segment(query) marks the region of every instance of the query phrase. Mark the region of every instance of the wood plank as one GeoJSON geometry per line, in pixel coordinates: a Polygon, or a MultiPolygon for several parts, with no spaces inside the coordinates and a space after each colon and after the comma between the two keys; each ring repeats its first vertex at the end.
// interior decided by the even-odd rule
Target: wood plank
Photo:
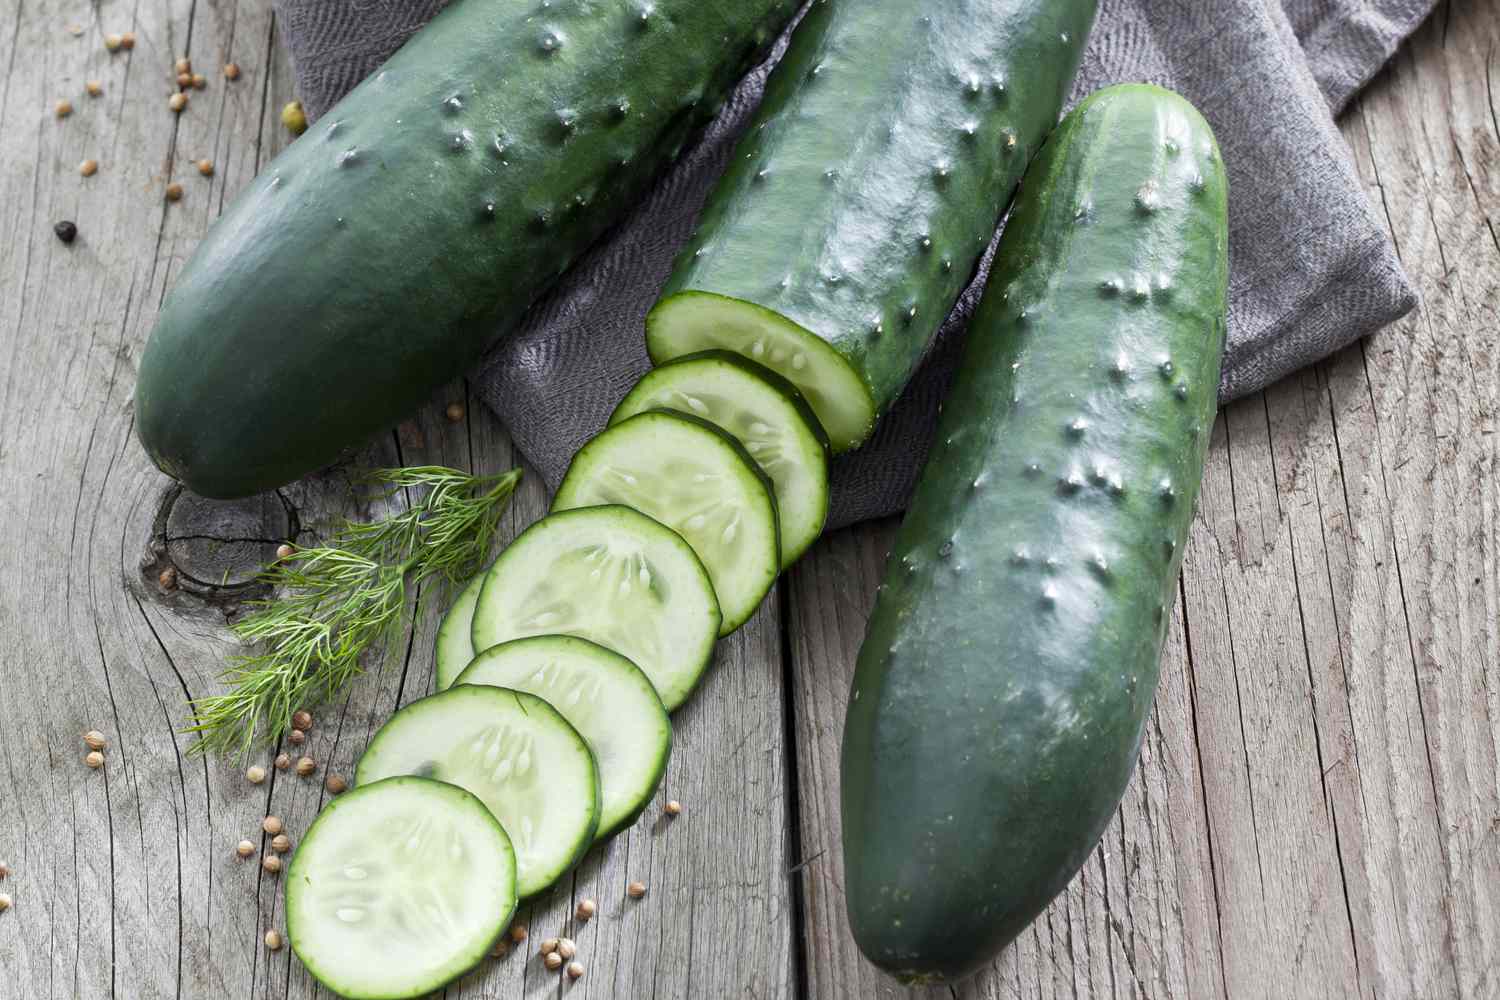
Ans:
{"type": "MultiPolygon", "coordinates": [[[[248,504],[163,506],[176,491],[150,465],[132,436],[131,372],[170,281],[219,210],[289,140],[278,120],[293,85],[265,0],[91,6],[82,0],[49,0],[0,14],[0,219],[21,238],[0,242],[1,317],[0,473],[26,488],[0,494],[0,566],[28,566],[26,588],[0,588],[0,616],[10,640],[0,652],[0,816],[0,856],[15,872],[3,885],[16,905],[0,919],[0,996],[324,996],[290,953],[262,947],[264,930],[283,929],[279,880],[232,853],[242,836],[261,844],[260,819],[275,813],[297,841],[328,797],[321,780],[330,771],[348,776],[369,735],[396,708],[431,690],[433,639],[443,597],[427,593],[407,638],[367,664],[367,674],[340,704],[322,707],[303,751],[320,763],[316,781],[274,771],[260,787],[245,782],[238,764],[186,756],[184,699],[216,690],[231,644],[224,620],[248,594],[234,584],[287,532],[303,543],[326,537],[340,518],[388,512],[352,480],[359,467],[430,461],[497,472],[518,460],[506,435],[463,384],[448,387],[416,417],[356,452],[350,462],[248,504]],[[166,109],[172,60],[187,52],[211,81],[179,119],[166,109]],[[109,765],[98,774],[83,767],[80,733],[92,727],[110,735],[109,765]],[[155,576],[174,556],[194,561],[179,590],[162,590],[155,576]],[[132,28],[139,39],[133,54],[105,55],[101,35],[132,28]],[[49,233],[52,220],[76,217],[83,236],[66,249],[49,233]],[[52,100],[79,91],[71,119],[53,121],[52,100]],[[468,398],[468,419],[452,424],[442,416],[447,402],[468,398]],[[103,78],[107,93],[95,103],[80,96],[83,79],[103,78]],[[85,155],[101,160],[100,174],[85,183],[74,169],[85,155]],[[168,208],[161,195],[172,179],[187,188],[183,202],[168,208]],[[232,86],[218,74],[231,58],[243,72],[232,86]],[[204,156],[217,165],[210,180],[193,167],[204,156]],[[62,30],[71,20],[88,26],[82,39],[62,30]]],[[[579,897],[596,898],[601,915],[573,931],[589,971],[569,994],[782,997],[795,993],[779,611],[775,600],[724,645],[702,693],[676,717],[676,750],[661,797],[637,827],[588,859],[567,885],[527,908],[533,941],[448,991],[450,996],[540,995],[565,988],[535,960],[536,941],[563,928],[579,897]],[[623,889],[631,879],[649,883],[647,899],[626,904],[623,889]],[[681,799],[686,813],[668,824],[659,809],[666,796],[681,799]]],[[[508,539],[545,509],[546,496],[533,476],[517,495],[501,532],[508,539]]]]}

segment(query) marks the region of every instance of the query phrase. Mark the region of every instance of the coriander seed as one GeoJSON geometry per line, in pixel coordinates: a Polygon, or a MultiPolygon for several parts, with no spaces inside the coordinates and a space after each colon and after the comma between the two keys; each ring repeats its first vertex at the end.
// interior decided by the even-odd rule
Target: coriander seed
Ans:
{"type": "Polygon", "coordinates": [[[316,762],[310,757],[304,756],[297,761],[295,769],[298,775],[304,777],[312,775],[316,770],[316,762]]]}
{"type": "Polygon", "coordinates": [[[213,161],[205,158],[198,160],[196,166],[198,171],[202,176],[211,177],[215,171],[215,167],[213,161]]]}
{"type": "Polygon", "coordinates": [[[92,769],[98,769],[104,766],[105,760],[104,755],[98,751],[91,751],[86,755],[85,760],[86,765],[92,769]]]}
{"type": "MultiPolygon", "coordinates": [[[[168,185],[165,190],[165,197],[170,202],[179,202],[183,196],[183,189],[181,184],[175,182],[168,185]]],[[[175,580],[175,571],[173,571],[174,582],[175,580]]]]}
{"type": "Polygon", "coordinates": [[[682,810],[682,804],[676,800],[671,800],[666,803],[664,809],[665,813],[669,816],[675,817],[681,814],[682,810]]]}
{"type": "Polygon", "coordinates": [[[543,941],[540,947],[540,954],[545,955],[550,954],[557,951],[560,943],[558,938],[548,938],[543,941]]]}
{"type": "Polygon", "coordinates": [[[505,957],[509,951],[509,945],[506,940],[502,939],[494,944],[489,953],[491,957],[497,959],[505,957]]]}
{"type": "Polygon", "coordinates": [[[176,73],[181,74],[190,74],[192,70],[190,58],[184,57],[177,60],[174,67],[176,73]]]}
{"type": "Polygon", "coordinates": [[[635,881],[628,884],[626,891],[627,896],[633,899],[641,899],[647,894],[647,886],[643,882],[635,881]]]}
{"type": "Polygon", "coordinates": [[[180,89],[186,90],[192,86],[192,75],[185,73],[179,73],[176,78],[176,82],[180,89]]]}
{"type": "Polygon", "coordinates": [[[235,62],[230,62],[224,66],[223,73],[226,78],[231,81],[239,79],[241,72],[240,67],[235,62]]]}
{"type": "Polygon", "coordinates": [[[313,724],[313,719],[310,713],[305,710],[297,710],[292,717],[292,725],[294,729],[306,732],[312,728],[313,724]]]}
{"type": "Polygon", "coordinates": [[[132,50],[135,46],[136,38],[134,32],[125,32],[120,37],[120,43],[121,47],[128,51],[132,50]]]}
{"type": "Polygon", "coordinates": [[[10,875],[11,871],[8,865],[3,862],[0,862],[0,881],[6,878],[10,875]]]}
{"type": "Polygon", "coordinates": [[[304,731],[293,728],[288,735],[288,741],[294,745],[300,745],[305,742],[306,736],[304,731]]]}
{"type": "Polygon", "coordinates": [[[123,39],[121,35],[115,34],[106,34],[103,39],[103,43],[107,51],[112,53],[117,51],[122,47],[123,39]]]}
{"type": "Polygon", "coordinates": [[[291,840],[284,832],[275,836],[271,843],[272,849],[279,854],[285,854],[291,850],[292,844],[291,840]]]}
{"type": "Polygon", "coordinates": [[[182,92],[178,92],[171,95],[168,102],[170,110],[176,113],[181,113],[186,107],[189,101],[188,95],[182,92]]]}
{"type": "Polygon", "coordinates": [[[555,952],[544,955],[543,960],[545,968],[549,971],[557,971],[563,964],[563,959],[555,952]]]}
{"type": "MultiPolygon", "coordinates": [[[[172,590],[176,588],[178,581],[176,568],[170,566],[162,569],[158,576],[158,582],[160,587],[165,590],[172,590]]],[[[170,200],[170,186],[167,193],[170,200]]]]}
{"type": "Polygon", "coordinates": [[[334,774],[330,774],[325,783],[326,790],[332,795],[340,795],[347,790],[347,782],[341,776],[334,774]]]}
{"type": "Polygon", "coordinates": [[[197,73],[191,74],[191,84],[194,89],[201,90],[205,89],[207,84],[206,78],[203,74],[197,73]]]}
{"type": "Polygon", "coordinates": [[[596,915],[597,907],[595,901],[589,898],[585,898],[579,902],[575,914],[576,918],[581,922],[585,922],[591,919],[596,915]]]}
{"type": "Polygon", "coordinates": [[[517,923],[512,926],[510,930],[510,937],[513,942],[518,944],[526,941],[528,936],[528,929],[526,925],[522,923],[517,923]]]}
{"type": "Polygon", "coordinates": [[[277,835],[283,832],[285,826],[278,816],[269,815],[263,819],[261,826],[262,830],[267,834],[273,836],[277,835]]]}
{"type": "Polygon", "coordinates": [[[584,966],[579,961],[573,961],[567,967],[566,972],[570,980],[576,980],[582,977],[585,971],[584,966]]]}
{"type": "Polygon", "coordinates": [[[73,107],[70,101],[64,99],[56,102],[55,107],[55,116],[60,119],[68,117],[73,112],[73,107]]]}
{"type": "Polygon", "coordinates": [[[277,770],[284,771],[288,770],[291,766],[292,762],[290,756],[285,753],[281,753],[274,759],[274,765],[277,770]]]}
{"type": "Polygon", "coordinates": [[[283,543],[276,549],[276,558],[279,560],[285,560],[291,558],[295,553],[295,547],[289,543],[283,543]]]}
{"type": "Polygon", "coordinates": [[[250,783],[258,785],[264,781],[267,775],[265,768],[259,765],[252,765],[247,770],[245,774],[246,778],[250,783]]]}
{"type": "Polygon", "coordinates": [[[448,405],[446,409],[446,416],[449,421],[455,423],[461,422],[465,416],[465,408],[463,404],[455,402],[448,405]]]}
{"type": "Polygon", "coordinates": [[[263,857],[261,865],[264,871],[269,874],[277,875],[281,871],[282,865],[281,858],[273,854],[263,857]]]}
{"type": "Polygon", "coordinates": [[[90,750],[101,751],[105,750],[107,746],[107,742],[105,736],[100,732],[96,730],[90,730],[84,734],[83,741],[90,750]]]}
{"type": "Polygon", "coordinates": [[[99,166],[98,162],[93,159],[87,159],[81,162],[79,169],[80,174],[84,177],[91,177],[97,173],[99,166]]]}
{"type": "Polygon", "coordinates": [[[86,93],[91,97],[98,97],[102,95],[103,91],[103,86],[101,82],[96,80],[86,81],[85,88],[86,93]]]}
{"type": "Polygon", "coordinates": [[[0,914],[12,907],[13,903],[12,897],[8,894],[0,893],[0,914]]]}
{"type": "Polygon", "coordinates": [[[267,949],[273,951],[279,951],[283,946],[283,940],[281,934],[277,931],[273,929],[266,932],[264,942],[267,949]]]}
{"type": "Polygon", "coordinates": [[[239,857],[243,859],[247,859],[255,853],[255,845],[249,839],[242,839],[236,847],[236,852],[239,857]]]}
{"type": "Polygon", "coordinates": [[[575,942],[567,937],[559,939],[556,949],[559,955],[565,960],[571,960],[576,956],[577,950],[575,942]]]}

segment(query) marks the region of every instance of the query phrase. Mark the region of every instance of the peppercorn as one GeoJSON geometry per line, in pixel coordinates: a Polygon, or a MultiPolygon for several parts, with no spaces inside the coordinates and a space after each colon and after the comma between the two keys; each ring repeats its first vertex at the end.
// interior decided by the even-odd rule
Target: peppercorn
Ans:
{"type": "Polygon", "coordinates": [[[257,785],[263,782],[267,776],[265,768],[259,765],[252,765],[247,770],[245,775],[247,780],[251,783],[257,785]]]}
{"type": "Polygon", "coordinates": [[[282,863],[281,858],[273,854],[264,856],[262,862],[262,867],[265,872],[269,874],[277,874],[281,871],[282,863]]]}
{"type": "Polygon", "coordinates": [[[277,817],[273,815],[269,815],[263,819],[261,826],[263,831],[267,834],[273,836],[277,835],[283,832],[284,828],[283,822],[277,817]]]}
{"type": "Polygon", "coordinates": [[[283,939],[279,932],[275,930],[270,930],[266,932],[264,939],[265,946],[272,951],[279,951],[283,945],[283,939]]]}
{"type": "Polygon", "coordinates": [[[235,62],[230,62],[224,66],[223,72],[225,77],[231,81],[239,79],[241,72],[240,67],[235,62]]]}
{"type": "Polygon", "coordinates": [[[330,774],[325,783],[326,790],[332,795],[338,796],[347,790],[347,782],[341,776],[334,774],[330,774]]]}
{"type": "Polygon", "coordinates": [[[83,739],[86,746],[91,750],[102,751],[107,748],[107,741],[104,735],[100,732],[96,730],[90,730],[84,734],[83,739]]]}
{"type": "Polygon", "coordinates": [[[292,844],[291,840],[284,832],[275,836],[272,841],[272,849],[279,854],[284,854],[291,850],[292,844]]]}
{"type": "Polygon", "coordinates": [[[292,717],[292,725],[294,729],[305,732],[311,730],[313,723],[313,719],[309,712],[305,710],[297,710],[292,717]]]}
{"type": "Polygon", "coordinates": [[[181,184],[175,182],[168,185],[165,190],[165,197],[170,202],[175,202],[180,201],[183,195],[183,189],[181,184]]]}
{"type": "Polygon", "coordinates": [[[87,159],[81,162],[79,170],[80,174],[84,177],[92,177],[98,170],[99,165],[97,161],[92,159],[87,159]]]}
{"type": "Polygon", "coordinates": [[[586,922],[594,917],[597,911],[597,905],[592,899],[586,898],[579,902],[575,914],[577,919],[582,922],[586,922]]]}
{"type": "Polygon", "coordinates": [[[243,839],[238,844],[236,848],[236,852],[239,857],[243,859],[247,859],[255,853],[255,846],[249,839],[243,839]]]}
{"type": "Polygon", "coordinates": [[[281,753],[274,759],[274,765],[277,770],[285,771],[289,769],[292,762],[290,756],[285,753],[281,753]]]}
{"type": "Polygon", "coordinates": [[[286,104],[281,113],[281,119],[284,126],[294,135],[300,135],[306,131],[308,125],[304,109],[300,101],[295,100],[286,104]]]}
{"type": "Polygon", "coordinates": [[[73,107],[70,101],[64,99],[56,102],[55,109],[55,114],[58,119],[65,118],[72,113],[73,107]]]}
{"type": "Polygon", "coordinates": [[[168,103],[170,108],[173,112],[180,113],[185,109],[189,101],[188,95],[184,93],[179,92],[171,95],[168,103]]]}
{"type": "Polygon", "coordinates": [[[305,756],[297,761],[295,770],[298,775],[304,777],[312,775],[316,770],[316,763],[311,757],[305,756]]]}

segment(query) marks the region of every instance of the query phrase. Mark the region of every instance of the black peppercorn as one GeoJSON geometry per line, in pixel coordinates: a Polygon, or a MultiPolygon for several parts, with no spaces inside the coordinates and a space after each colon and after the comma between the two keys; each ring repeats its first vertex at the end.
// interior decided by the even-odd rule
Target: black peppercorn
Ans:
{"type": "Polygon", "coordinates": [[[78,231],[75,222],[65,220],[57,223],[54,227],[54,231],[58,238],[65,244],[70,244],[75,240],[78,231]]]}

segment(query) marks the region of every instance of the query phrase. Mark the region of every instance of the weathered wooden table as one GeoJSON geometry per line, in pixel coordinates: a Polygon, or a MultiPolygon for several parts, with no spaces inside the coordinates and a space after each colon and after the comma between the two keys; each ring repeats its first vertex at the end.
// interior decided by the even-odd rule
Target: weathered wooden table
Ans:
{"type": "MultiPolygon", "coordinates": [[[[1342,121],[1360,171],[1426,301],[1417,315],[1220,415],[1141,769],[1102,845],[1069,890],[998,963],[952,997],[1500,997],[1500,508],[1495,435],[1500,392],[1500,94],[1500,0],[1446,4],[1342,121]]],[[[233,852],[270,811],[300,835],[325,799],[322,782],[280,774],[255,787],[232,765],[185,756],[183,699],[212,690],[230,645],[224,625],[254,564],[285,538],[313,539],[341,514],[362,512],[341,469],[248,504],[215,507],[175,494],[132,438],[134,368],[163,293],[220,207],[288,140],[277,114],[292,92],[266,0],[18,0],[0,11],[0,822],[12,909],[0,914],[0,998],[282,997],[318,992],[294,958],[260,943],[282,921],[279,882],[233,852]],[[173,60],[187,52],[210,82],[181,117],[167,111],[173,60]],[[110,738],[105,769],[86,769],[81,734],[96,727],[110,738]],[[132,29],[134,51],[106,54],[103,35],[132,29]],[[80,236],[70,248],[51,233],[58,219],[77,220],[80,236]],[[182,586],[166,592],[157,573],[175,562],[182,586]],[[186,188],[180,204],[163,201],[170,180],[186,188]],[[233,59],[243,76],[228,84],[219,68],[233,59]],[[52,105],[65,96],[76,110],[58,121],[52,105]]],[[[686,808],[669,822],[659,805],[528,913],[532,942],[448,991],[452,997],[865,997],[902,995],[860,961],[844,925],[838,840],[837,755],[847,683],[892,526],[884,523],[830,536],[790,574],[750,626],[725,643],[705,690],[682,712],[664,792],[686,808]],[[597,898],[601,916],[575,932],[588,973],[572,987],[540,969],[535,941],[559,932],[580,896],[597,898]],[[643,902],[627,902],[623,888],[637,878],[651,887],[643,902]]],[[[409,635],[339,704],[323,707],[307,748],[324,770],[346,774],[375,725],[430,687],[436,602],[428,601],[409,635]]],[[[460,383],[359,457],[364,463],[433,462],[500,470],[517,461],[504,433],[475,402],[465,423],[448,424],[442,408],[466,395],[460,383]]],[[[544,508],[533,481],[508,515],[507,537],[544,508]]]]}

